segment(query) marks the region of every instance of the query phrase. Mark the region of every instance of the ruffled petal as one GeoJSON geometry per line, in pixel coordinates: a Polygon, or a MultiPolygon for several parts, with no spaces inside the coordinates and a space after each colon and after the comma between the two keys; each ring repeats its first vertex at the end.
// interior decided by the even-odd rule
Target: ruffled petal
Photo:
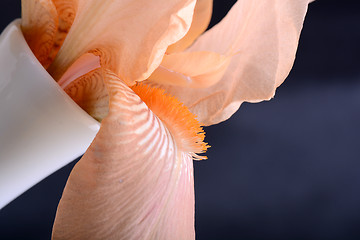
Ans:
{"type": "Polygon", "coordinates": [[[22,15],[21,28],[25,38],[29,46],[40,63],[46,68],[51,62],[49,56],[52,49],[55,41],[55,37],[58,26],[58,15],[55,6],[52,1],[48,0],[22,0],[21,3],[22,11],[22,15]]]}
{"type": "Polygon", "coordinates": [[[201,89],[195,89],[161,84],[161,87],[184,103],[197,116],[199,121],[206,125],[216,124],[227,119],[238,109],[242,102],[257,102],[271,99],[274,95],[276,87],[282,83],[290,71],[294,60],[300,33],[305,15],[307,10],[308,0],[271,0],[267,1],[257,0],[238,0],[225,18],[217,25],[205,33],[189,48],[186,52],[211,51],[226,56],[232,56],[230,64],[221,80],[213,86],[201,89]]]}
{"type": "Polygon", "coordinates": [[[106,58],[111,58],[106,67],[114,72],[129,85],[133,85],[137,81],[145,80],[155,69],[159,65],[168,46],[182,38],[189,29],[191,22],[195,4],[195,0],[176,0],[172,1],[152,0],[126,1],[104,0],[105,1],[91,0],[77,0],[77,10],[74,22],[59,52],[54,61],[48,70],[57,81],[60,78],[69,66],[79,57],[89,51],[96,50],[100,53],[107,55],[106,58]]]}
{"type": "Polygon", "coordinates": [[[58,208],[53,230],[53,239],[165,239],[177,239],[181,240],[194,239],[194,203],[192,158],[189,154],[179,151],[169,130],[148,108],[134,92],[112,73],[105,72],[105,83],[108,89],[110,97],[110,108],[108,116],[102,121],[100,130],[90,147],[71,172],[58,208]]]}
{"type": "Polygon", "coordinates": [[[187,34],[181,39],[177,42],[169,46],[168,50],[167,48],[167,53],[179,52],[184,50],[192,44],[207,28],[210,22],[212,13],[213,4],[213,0],[197,0],[194,11],[193,20],[191,24],[191,26],[187,34]]]}

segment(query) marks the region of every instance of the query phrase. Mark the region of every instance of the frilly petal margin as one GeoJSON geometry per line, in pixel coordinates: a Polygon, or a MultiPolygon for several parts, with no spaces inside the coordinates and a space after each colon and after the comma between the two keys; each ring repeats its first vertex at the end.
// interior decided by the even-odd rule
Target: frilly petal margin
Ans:
{"type": "Polygon", "coordinates": [[[108,89],[110,98],[109,115],[102,121],[100,130],[88,150],[72,171],[65,188],[57,210],[53,231],[53,239],[164,239],[176,239],[183,240],[195,238],[194,225],[194,194],[192,157],[186,153],[179,151],[169,131],[132,90],[111,72],[105,72],[105,84],[108,89]]]}
{"type": "Polygon", "coordinates": [[[226,56],[232,56],[230,64],[221,79],[213,86],[201,88],[191,88],[154,83],[152,85],[159,86],[182,102],[197,116],[199,121],[206,125],[216,124],[229,118],[240,106],[242,102],[258,102],[271,99],[274,95],[276,89],[284,80],[288,74],[293,64],[300,34],[309,1],[305,0],[238,0],[223,20],[211,29],[203,34],[198,39],[186,52],[211,51],[226,56]]]}

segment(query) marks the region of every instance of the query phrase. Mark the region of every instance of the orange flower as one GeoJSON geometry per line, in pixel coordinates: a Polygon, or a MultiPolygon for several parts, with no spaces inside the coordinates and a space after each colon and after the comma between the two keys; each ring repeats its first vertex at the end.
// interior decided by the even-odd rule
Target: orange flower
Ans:
{"type": "Polygon", "coordinates": [[[226,120],[237,110],[243,101],[256,102],[272,98],[276,88],[281,84],[289,72],[294,60],[297,44],[309,0],[239,0],[220,23],[203,34],[210,20],[213,0],[174,0],[165,2],[160,0],[52,0],[23,1],[23,28],[24,34],[36,56],[71,97],[86,111],[101,122],[100,131],[83,157],[72,170],[59,205],[54,225],[53,239],[194,239],[194,212],[193,159],[205,159],[200,154],[205,152],[208,146],[204,141],[204,133],[198,121],[206,125],[210,125],[226,120]]]}

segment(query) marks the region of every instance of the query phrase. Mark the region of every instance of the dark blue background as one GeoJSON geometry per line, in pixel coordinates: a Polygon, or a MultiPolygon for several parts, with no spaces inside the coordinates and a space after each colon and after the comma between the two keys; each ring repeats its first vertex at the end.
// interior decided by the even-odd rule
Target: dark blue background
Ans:
{"type": "MultiPolygon", "coordinates": [[[[359,1],[320,0],[311,4],[305,23],[294,68],[286,81],[277,91],[275,99],[257,104],[243,104],[240,110],[229,120],[221,124],[206,128],[207,140],[212,147],[207,153],[209,160],[195,163],[196,217],[197,239],[360,239],[360,150],[359,146],[360,126],[360,7],[359,1]]],[[[0,211],[0,239],[49,239],[57,205],[67,177],[74,163],[52,175],[31,189],[0,211]]],[[[15,18],[20,16],[20,1],[8,0],[0,0],[0,31],[15,18]]],[[[222,17],[234,1],[219,0],[214,3],[215,15],[212,24],[222,17]]]]}

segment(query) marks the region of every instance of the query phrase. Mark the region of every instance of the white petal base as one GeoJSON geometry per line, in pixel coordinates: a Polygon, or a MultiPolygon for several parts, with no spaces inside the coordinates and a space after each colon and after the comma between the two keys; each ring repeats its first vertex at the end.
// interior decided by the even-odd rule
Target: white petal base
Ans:
{"type": "Polygon", "coordinates": [[[40,64],[30,50],[19,27],[19,21],[13,21],[0,36],[0,70],[1,74],[0,85],[0,209],[38,182],[84,153],[92,141],[99,129],[99,123],[91,117],[72,101],[40,64]]]}

